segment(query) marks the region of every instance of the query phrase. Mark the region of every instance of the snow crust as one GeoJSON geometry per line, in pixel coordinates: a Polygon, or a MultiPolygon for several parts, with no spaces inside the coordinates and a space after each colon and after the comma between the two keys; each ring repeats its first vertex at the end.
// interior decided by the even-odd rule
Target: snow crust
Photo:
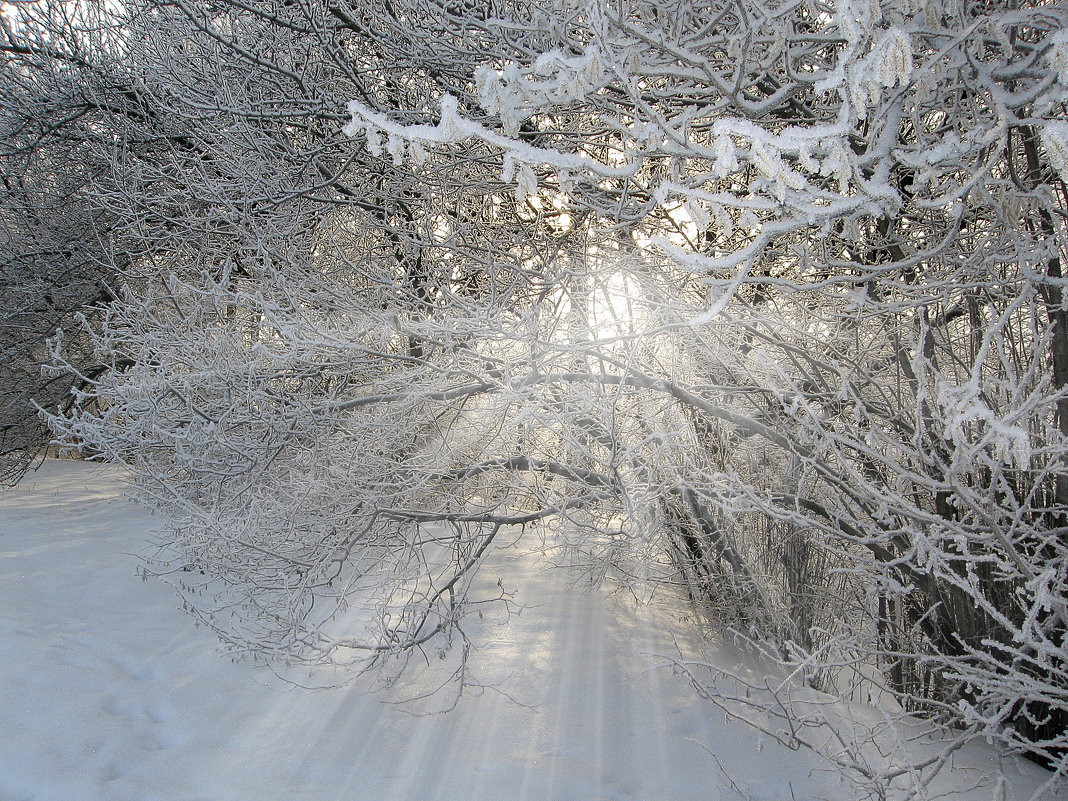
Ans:
{"type": "MultiPolygon", "coordinates": [[[[195,629],[168,586],[139,579],[137,555],[150,543],[154,520],[123,498],[123,472],[76,462],[48,462],[18,488],[0,493],[0,800],[8,801],[150,801],[154,799],[201,801],[300,799],[360,801],[528,799],[532,801],[779,799],[850,799],[853,793],[811,753],[786,750],[698,698],[686,680],[653,654],[707,660],[756,680],[759,667],[731,648],[673,638],[694,628],[678,602],[639,606],[626,597],[585,586],[577,571],[553,566],[526,541],[519,541],[489,562],[482,578],[514,590],[519,610],[478,620],[469,672],[474,683],[449,713],[422,715],[447,695],[400,707],[386,701],[433,685],[434,666],[391,694],[368,694],[355,685],[309,692],[246,663],[236,665],[220,654],[212,634],[195,629]]],[[[1028,764],[998,760],[991,751],[971,749],[941,789],[966,790],[995,775],[1006,782],[1006,797],[1025,797],[1047,774],[1028,764]]],[[[990,798],[990,786],[958,797],[990,798]]],[[[321,685],[329,676],[304,676],[321,685]]]]}

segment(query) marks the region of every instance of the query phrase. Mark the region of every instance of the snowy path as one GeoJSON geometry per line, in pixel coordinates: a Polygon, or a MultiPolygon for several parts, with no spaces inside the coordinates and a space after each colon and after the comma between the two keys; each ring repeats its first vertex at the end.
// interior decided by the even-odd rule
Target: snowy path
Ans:
{"type": "Polygon", "coordinates": [[[477,677],[506,691],[522,705],[496,691],[471,693],[448,715],[414,716],[350,688],[311,692],[289,689],[268,674],[221,658],[210,634],[194,629],[167,586],[136,578],[134,552],[144,547],[154,521],[123,499],[119,472],[71,462],[52,462],[0,497],[0,801],[308,800],[325,801],[584,801],[628,799],[673,801],[739,799],[702,745],[714,752],[737,785],[752,799],[848,799],[852,795],[829,775],[813,769],[815,758],[770,745],[697,698],[687,684],[646,654],[672,652],[671,611],[640,608],[618,597],[571,587],[569,574],[519,550],[506,551],[489,566],[485,581],[503,579],[526,608],[505,625],[483,621],[471,665],[477,677]]]}

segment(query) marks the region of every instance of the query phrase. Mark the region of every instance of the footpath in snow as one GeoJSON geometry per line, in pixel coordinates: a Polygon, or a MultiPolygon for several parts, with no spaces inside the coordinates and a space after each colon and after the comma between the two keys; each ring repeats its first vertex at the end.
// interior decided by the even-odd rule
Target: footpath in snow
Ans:
{"type": "MultiPolygon", "coordinates": [[[[856,794],[810,753],[782,748],[698,698],[688,682],[650,654],[672,654],[684,609],[642,607],[625,598],[578,585],[574,574],[551,565],[521,542],[488,563],[483,579],[514,589],[522,611],[503,624],[488,614],[473,632],[472,676],[496,689],[469,692],[446,714],[416,715],[351,686],[311,692],[288,685],[260,667],[230,663],[211,634],[195,628],[167,585],[138,578],[136,554],[148,547],[155,521],[123,497],[122,472],[81,463],[53,461],[28,476],[18,488],[0,493],[0,800],[14,801],[261,801],[305,799],[319,801],[686,801],[852,799],[856,794]]],[[[1007,780],[1004,798],[1025,798],[1044,773],[1030,764],[996,760],[990,752],[972,748],[939,787],[963,791],[1000,774],[1007,780]]],[[[969,800],[1002,798],[987,787],[960,796],[969,800]]],[[[710,656],[737,670],[738,660],[722,649],[710,656]]]]}

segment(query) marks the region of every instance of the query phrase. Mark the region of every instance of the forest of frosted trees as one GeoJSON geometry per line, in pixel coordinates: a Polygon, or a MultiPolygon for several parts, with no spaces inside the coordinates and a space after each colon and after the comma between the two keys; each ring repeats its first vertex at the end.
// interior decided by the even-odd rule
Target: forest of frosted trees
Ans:
{"type": "Polygon", "coordinates": [[[49,439],[128,466],[140,499],[167,520],[166,546],[152,567],[182,591],[187,608],[237,653],[272,662],[399,670],[413,653],[467,649],[462,617],[491,598],[470,592],[480,564],[502,531],[535,524],[563,539],[594,576],[678,586],[714,630],[732,631],[819,691],[878,701],[890,716],[913,713],[1020,751],[1064,774],[1068,769],[1068,323],[1062,262],[1068,242],[1068,7],[1024,0],[219,0],[40,1],[5,8],[0,39],[0,471],[13,482],[49,439]]]}

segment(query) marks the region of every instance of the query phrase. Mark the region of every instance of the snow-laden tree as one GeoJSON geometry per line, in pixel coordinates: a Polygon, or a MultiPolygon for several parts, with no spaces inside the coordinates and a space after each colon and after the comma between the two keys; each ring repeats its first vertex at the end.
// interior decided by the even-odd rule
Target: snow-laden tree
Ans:
{"type": "Polygon", "coordinates": [[[100,358],[122,368],[82,377],[86,405],[55,421],[61,435],[132,465],[142,495],[172,521],[164,555],[194,611],[238,650],[273,659],[359,663],[449,643],[480,560],[505,526],[550,519],[596,571],[677,581],[717,619],[759,640],[823,689],[893,694],[901,705],[1016,746],[1064,770],[1067,675],[1064,603],[1068,349],[1061,270],[1067,130],[1062,116],[1068,55],[1061,8],[951,2],[597,2],[446,4],[412,0],[373,7],[290,3],[134,3],[124,31],[146,118],[117,114],[110,176],[93,201],[122,220],[130,290],[111,308],[96,340],[100,358]]]}
{"type": "MultiPolygon", "coordinates": [[[[357,145],[341,133],[352,95],[409,123],[436,121],[437,97],[465,97],[473,52],[517,57],[546,48],[542,24],[526,21],[507,34],[479,29],[477,8],[454,20],[446,8],[403,3],[372,8],[271,3],[203,5],[180,3],[128,4],[122,27],[131,95],[146,109],[142,116],[119,109],[107,121],[110,174],[93,185],[93,202],[122,223],[113,236],[133,258],[122,270],[127,286],[96,331],[97,358],[114,369],[89,372],[67,360],[79,386],[79,408],[58,426],[67,439],[132,466],[141,497],[166,514],[171,526],[156,567],[173,578],[195,613],[240,652],[279,661],[331,661],[362,666],[446,643],[462,612],[473,570],[501,527],[535,520],[597,500],[596,484],[542,505],[507,502],[485,474],[499,470],[556,475],[574,485],[572,468],[516,455],[516,399],[498,391],[511,364],[530,371],[530,347],[557,324],[543,304],[571,279],[563,254],[582,233],[562,211],[526,202],[500,176],[499,158],[482,142],[465,143],[431,156],[387,138],[357,145]]],[[[466,95],[464,113],[477,112],[474,94],[466,95]]],[[[64,359],[66,335],[55,342],[64,359]]]]}
{"type": "MultiPolygon", "coordinates": [[[[70,405],[71,376],[41,372],[50,359],[45,340],[61,327],[76,329],[75,315],[110,298],[109,284],[116,270],[106,255],[111,219],[91,202],[92,185],[109,167],[97,151],[109,105],[116,108],[125,101],[114,77],[120,69],[109,46],[116,37],[115,27],[97,4],[35,4],[0,12],[0,174],[0,406],[0,482],[16,481],[51,437],[35,406],[70,405]]],[[[93,370],[92,346],[83,336],[70,340],[68,352],[85,371],[93,370]]]]}
{"type": "MultiPolygon", "coordinates": [[[[708,294],[706,310],[692,318],[689,337],[721,341],[690,364],[680,387],[636,360],[617,363],[620,383],[636,382],[675,399],[700,429],[711,419],[724,429],[705,448],[719,459],[688,464],[678,483],[697,501],[695,569],[711,550],[721,571],[756,589],[730,599],[782,608],[794,628],[783,652],[826,688],[857,675],[848,664],[879,664],[899,701],[1020,747],[1064,770],[1066,707],[1065,529],[1068,336],[1063,299],[1066,44],[1063,9],[1045,4],[786,2],[747,8],[728,3],[579,2],[555,4],[571,45],[516,64],[483,64],[476,72],[482,106],[500,119],[497,125],[455,119],[447,98],[437,129],[405,128],[355,100],[349,132],[394,136],[424,148],[472,137],[498,147],[524,193],[537,186],[626,227],[701,281],[708,294]],[[553,131],[560,118],[588,113],[602,135],[532,147],[515,136],[520,125],[553,131]],[[708,508],[732,521],[726,526],[709,521],[708,508]],[[699,383],[702,371],[731,379],[699,383]]],[[[781,615],[766,607],[756,633],[782,640],[781,615]]]]}

